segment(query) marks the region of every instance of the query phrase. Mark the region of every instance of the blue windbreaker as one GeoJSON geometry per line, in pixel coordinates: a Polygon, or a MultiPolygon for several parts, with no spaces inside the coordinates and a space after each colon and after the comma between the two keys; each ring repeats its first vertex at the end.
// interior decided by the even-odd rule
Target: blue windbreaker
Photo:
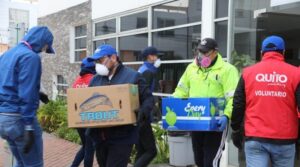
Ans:
{"type": "Polygon", "coordinates": [[[52,47],[53,40],[53,36],[51,32],[45,27],[38,26],[33,28],[27,33],[23,39],[24,42],[19,43],[17,46],[9,50],[3,54],[0,58],[0,113],[19,113],[21,114],[25,124],[32,124],[33,119],[36,115],[36,111],[39,105],[39,95],[41,72],[41,60],[38,54],[46,44],[52,47]]]}

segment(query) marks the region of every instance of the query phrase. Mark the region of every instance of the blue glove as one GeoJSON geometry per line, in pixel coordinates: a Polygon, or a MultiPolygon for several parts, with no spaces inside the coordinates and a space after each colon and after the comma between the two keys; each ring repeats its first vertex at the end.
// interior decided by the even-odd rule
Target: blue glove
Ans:
{"type": "Polygon", "coordinates": [[[228,122],[228,117],[224,115],[223,115],[220,119],[217,124],[218,124],[219,130],[223,131],[226,127],[228,122]]]}

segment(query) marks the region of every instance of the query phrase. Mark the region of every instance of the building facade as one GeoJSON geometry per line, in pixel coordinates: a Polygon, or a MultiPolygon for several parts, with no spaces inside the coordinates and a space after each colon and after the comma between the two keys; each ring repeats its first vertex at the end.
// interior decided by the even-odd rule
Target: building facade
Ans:
{"type": "Polygon", "coordinates": [[[66,89],[71,86],[76,77],[79,73],[80,67],[80,60],[88,55],[92,54],[92,35],[91,8],[91,4],[90,0],[85,2],[77,5],[60,11],[52,14],[41,17],[38,20],[38,24],[48,26],[54,35],[54,39],[53,46],[55,49],[56,55],[50,55],[44,54],[42,57],[43,72],[42,73],[42,89],[54,99],[58,96],[61,97],[66,97],[66,89]]]}
{"type": "MultiPolygon", "coordinates": [[[[49,26],[55,37],[54,46],[56,50],[56,56],[47,55],[43,56],[43,72],[42,83],[48,93],[55,99],[57,95],[65,96],[65,91],[78,75],[80,60],[84,57],[92,54],[96,47],[102,44],[111,44],[117,49],[121,59],[125,65],[136,69],[143,63],[140,55],[142,50],[148,46],[156,46],[163,54],[161,58],[163,60],[158,75],[161,84],[162,92],[154,92],[156,96],[167,96],[171,94],[187,65],[192,62],[196,52],[196,48],[199,40],[206,37],[213,37],[219,42],[219,50],[225,60],[230,62],[240,68],[260,60],[260,46],[263,39],[267,36],[273,34],[282,36],[286,41],[286,61],[294,65],[300,65],[300,51],[300,0],[183,0],[130,0],[125,1],[115,0],[106,1],[100,0],[91,0],[87,1],[81,0],[76,6],[66,5],[65,9],[59,9],[59,11],[52,11],[39,19],[39,24],[49,26]]],[[[222,159],[222,166],[238,166],[238,152],[228,138],[228,146],[225,150],[222,159]]]]}

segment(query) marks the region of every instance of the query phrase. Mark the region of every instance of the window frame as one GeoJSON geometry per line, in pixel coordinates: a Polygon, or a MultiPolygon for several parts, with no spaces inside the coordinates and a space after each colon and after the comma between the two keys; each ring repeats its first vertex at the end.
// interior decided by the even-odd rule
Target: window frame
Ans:
{"type": "Polygon", "coordinates": [[[59,98],[63,98],[63,99],[67,98],[67,94],[66,94],[59,92],[58,87],[60,86],[67,90],[69,87],[68,83],[67,82],[63,83],[59,83],[58,77],[61,76],[64,81],[66,81],[66,80],[63,75],[59,74],[54,75],[52,76],[53,80],[52,78],[53,82],[52,91],[53,91],[53,95],[52,99],[55,100],[59,98]]]}
{"type": "Polygon", "coordinates": [[[87,24],[81,24],[74,26],[70,27],[70,47],[69,45],[70,51],[70,63],[81,63],[81,61],[77,61],[76,58],[76,52],[85,51],[86,51],[86,56],[88,56],[87,53],[88,44],[87,35],[88,31],[87,33],[87,24]],[[80,27],[81,26],[86,26],[86,35],[84,35],[76,37],[75,33],[76,29],[76,27],[80,27]],[[76,40],[79,39],[84,39],[84,37],[86,41],[86,45],[85,48],[77,49],[76,48],[76,40]]]}
{"type": "MultiPolygon", "coordinates": [[[[186,28],[198,25],[202,26],[201,27],[201,38],[203,38],[203,30],[204,24],[207,24],[207,22],[203,22],[203,17],[210,17],[211,30],[211,37],[215,38],[215,23],[221,21],[228,21],[227,34],[227,57],[223,57],[224,61],[230,60],[230,54],[231,40],[230,33],[232,33],[230,23],[232,23],[232,14],[230,10],[232,9],[232,0],[229,0],[228,5],[228,16],[220,18],[215,18],[216,12],[216,0],[211,0],[214,2],[208,2],[204,0],[202,2],[202,13],[201,17],[202,17],[201,21],[190,23],[177,25],[168,27],[158,28],[153,28],[153,8],[156,6],[165,4],[176,1],[178,0],[165,0],[153,4],[138,8],[128,11],[122,12],[96,19],[93,22],[93,39],[92,37],[93,44],[93,48],[95,47],[94,44],[95,41],[108,39],[115,38],[116,44],[116,50],[119,51],[119,38],[121,37],[146,33],[148,33],[148,46],[152,46],[152,33],[155,32],[171,30],[182,28],[186,28]],[[142,12],[148,11],[148,16],[147,18],[148,22],[147,27],[123,31],[121,31],[121,18],[123,17],[142,12]],[[116,33],[102,35],[96,36],[95,33],[95,24],[103,21],[110,20],[112,19],[116,19],[116,33]],[[213,9],[212,13],[207,13],[203,9],[205,4],[206,5],[213,5],[212,8],[213,9]]],[[[182,60],[166,60],[162,61],[162,64],[191,63],[194,59],[186,59],[182,60]]],[[[144,61],[135,61],[133,62],[123,62],[124,65],[141,65],[144,61]]],[[[154,95],[164,96],[164,94],[153,92],[154,95]]]]}

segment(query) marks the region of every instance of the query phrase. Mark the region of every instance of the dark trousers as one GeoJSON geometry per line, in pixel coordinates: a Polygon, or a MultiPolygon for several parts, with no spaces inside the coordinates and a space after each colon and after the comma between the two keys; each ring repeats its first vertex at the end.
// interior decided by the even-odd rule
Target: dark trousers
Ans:
{"type": "Polygon", "coordinates": [[[127,167],[128,165],[129,160],[133,145],[131,144],[110,144],[106,142],[102,142],[101,144],[99,143],[97,143],[96,148],[96,155],[98,163],[100,162],[100,167],[127,167]]]}
{"type": "Polygon", "coordinates": [[[136,146],[137,150],[137,154],[134,167],[146,167],[152,160],[155,156],[156,156],[157,152],[155,141],[155,140],[150,122],[145,122],[140,124],[139,127],[139,141],[137,145],[136,146]]]}
{"type": "Polygon", "coordinates": [[[222,132],[192,132],[192,141],[194,156],[195,162],[198,167],[218,167],[220,162],[221,155],[225,145],[226,135],[227,132],[224,131],[224,136],[222,132]],[[222,139],[223,136],[223,140],[222,139]]]}
{"type": "Polygon", "coordinates": [[[72,167],[78,167],[82,161],[83,159],[84,161],[84,167],[91,167],[93,166],[94,150],[93,144],[91,139],[90,136],[85,135],[86,129],[84,128],[78,128],[77,130],[80,137],[82,143],[82,147],[80,149],[77,153],[75,157],[71,166],[72,167]]]}

